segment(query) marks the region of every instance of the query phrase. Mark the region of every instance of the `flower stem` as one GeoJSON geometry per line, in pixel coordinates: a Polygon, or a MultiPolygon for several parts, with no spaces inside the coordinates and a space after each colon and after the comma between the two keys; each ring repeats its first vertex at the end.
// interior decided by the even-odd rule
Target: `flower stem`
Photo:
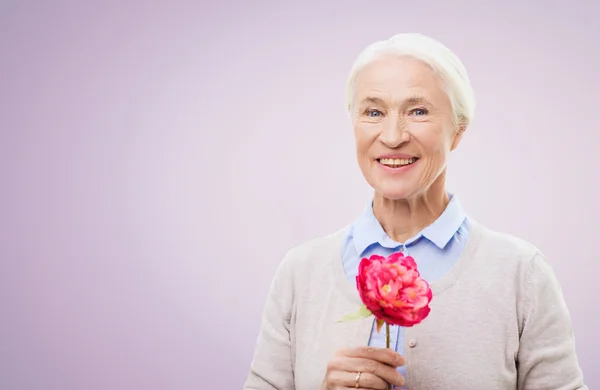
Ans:
{"type": "Polygon", "coordinates": [[[390,327],[388,323],[385,324],[386,328],[386,348],[390,348],[390,327]]]}
{"type": "MultiPolygon", "coordinates": [[[[386,322],[385,326],[386,328],[386,348],[390,348],[390,327],[388,323],[386,322]]],[[[392,386],[388,383],[387,385],[387,389],[390,390],[391,390],[392,386]]]]}

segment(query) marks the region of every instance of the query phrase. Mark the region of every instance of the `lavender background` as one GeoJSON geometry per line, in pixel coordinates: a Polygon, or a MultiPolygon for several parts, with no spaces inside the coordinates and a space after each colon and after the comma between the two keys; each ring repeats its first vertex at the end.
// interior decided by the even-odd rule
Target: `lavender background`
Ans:
{"type": "Polygon", "coordinates": [[[594,290],[600,268],[597,253],[600,190],[598,180],[600,31],[598,2],[364,1],[214,1],[43,1],[35,2],[3,0],[0,7],[0,386],[5,390],[69,389],[241,389],[250,363],[264,299],[277,264],[291,246],[342,227],[358,214],[371,194],[355,163],[351,128],[344,109],[344,83],[353,60],[367,43],[401,32],[421,32],[442,40],[462,58],[470,73],[479,101],[476,119],[450,163],[449,189],[458,194],[467,211],[485,225],[528,239],[548,255],[562,283],[576,333],[581,364],[590,388],[600,387],[598,331],[600,315],[594,290]]]}

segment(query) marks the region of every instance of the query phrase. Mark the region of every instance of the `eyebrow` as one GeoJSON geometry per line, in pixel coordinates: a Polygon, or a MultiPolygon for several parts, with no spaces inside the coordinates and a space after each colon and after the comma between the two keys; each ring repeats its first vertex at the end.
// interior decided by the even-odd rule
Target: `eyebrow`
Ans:
{"type": "Polygon", "coordinates": [[[417,104],[429,105],[431,106],[432,104],[428,99],[423,96],[420,96],[416,95],[406,99],[405,103],[412,105],[417,104]]]}
{"type": "MultiPolygon", "coordinates": [[[[411,105],[420,104],[432,106],[433,105],[428,99],[423,96],[419,95],[413,95],[403,101],[402,105],[411,105]]],[[[367,104],[385,105],[386,103],[382,98],[369,96],[363,99],[361,103],[362,105],[367,104]]]]}
{"type": "Polygon", "coordinates": [[[367,97],[362,100],[361,104],[368,104],[385,105],[385,101],[383,99],[376,97],[367,97]]]}

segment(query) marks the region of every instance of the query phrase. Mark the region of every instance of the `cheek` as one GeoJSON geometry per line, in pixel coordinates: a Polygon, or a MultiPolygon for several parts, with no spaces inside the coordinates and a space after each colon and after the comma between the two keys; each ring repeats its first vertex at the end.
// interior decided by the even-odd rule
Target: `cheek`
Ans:
{"type": "Polygon", "coordinates": [[[368,157],[368,153],[370,148],[377,136],[376,130],[374,129],[372,125],[359,123],[354,126],[354,134],[356,146],[357,153],[359,154],[359,157],[368,157]]]}
{"type": "Polygon", "coordinates": [[[438,125],[426,123],[417,123],[412,125],[411,133],[418,141],[420,147],[427,158],[435,158],[441,156],[445,156],[449,148],[448,138],[443,128],[438,125]]]}
{"type": "Polygon", "coordinates": [[[424,172],[427,177],[436,176],[441,172],[446,163],[447,156],[449,152],[449,144],[442,127],[429,125],[425,125],[414,129],[413,134],[418,140],[423,154],[422,157],[425,157],[424,172]]]}

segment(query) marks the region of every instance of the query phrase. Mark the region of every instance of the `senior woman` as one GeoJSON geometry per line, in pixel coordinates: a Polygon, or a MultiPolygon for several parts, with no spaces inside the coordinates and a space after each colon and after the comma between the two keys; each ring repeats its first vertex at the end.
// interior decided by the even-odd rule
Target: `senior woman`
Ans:
{"type": "Polygon", "coordinates": [[[569,314],[556,278],[544,255],[532,245],[518,238],[491,230],[469,217],[462,208],[457,196],[446,191],[446,166],[449,154],[457,148],[474,114],[474,95],[466,72],[460,60],[441,43],[420,34],[401,34],[368,46],[355,62],[347,85],[347,104],[354,130],[358,162],[363,175],[374,191],[372,201],[352,224],[330,235],[302,244],[288,252],[278,269],[268,296],[253,360],[244,388],[259,390],[275,389],[288,390],[385,389],[389,384],[410,389],[506,390],[511,389],[586,389],[578,362],[569,314]],[[385,332],[378,333],[372,317],[356,322],[337,322],[347,313],[355,311],[362,304],[355,282],[360,260],[373,254],[387,256],[399,250],[415,258],[423,278],[429,282],[433,293],[430,314],[422,323],[410,328],[391,327],[391,348],[385,348],[385,332]]]}

